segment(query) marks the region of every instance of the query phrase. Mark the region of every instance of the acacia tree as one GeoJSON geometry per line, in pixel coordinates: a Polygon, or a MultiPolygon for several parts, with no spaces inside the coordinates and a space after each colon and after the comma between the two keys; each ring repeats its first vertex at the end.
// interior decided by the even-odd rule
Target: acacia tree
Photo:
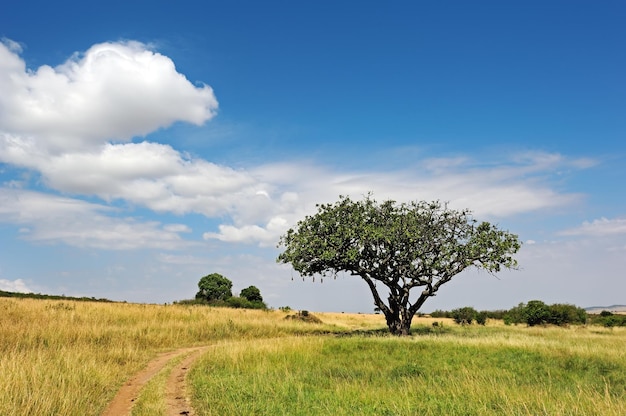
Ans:
{"type": "Polygon", "coordinates": [[[232,297],[232,282],[227,278],[217,273],[213,273],[206,276],[202,277],[198,283],[199,290],[196,295],[196,299],[202,299],[210,302],[215,301],[226,300],[232,297]]]}
{"type": "Polygon", "coordinates": [[[250,286],[248,287],[243,289],[240,293],[240,297],[244,298],[251,302],[263,302],[263,298],[259,289],[255,286],[250,286]]]}
{"type": "Polygon", "coordinates": [[[414,202],[398,204],[390,199],[379,204],[369,195],[359,202],[343,196],[335,204],[317,204],[318,212],[298,222],[296,227],[289,230],[281,237],[279,245],[286,249],[276,258],[279,263],[290,263],[295,270],[305,276],[336,274],[341,271],[360,277],[366,282],[373,296],[375,306],[384,314],[390,332],[397,335],[408,335],[413,317],[429,297],[435,296],[440,287],[462,271],[470,267],[480,268],[494,274],[504,268],[516,268],[518,262],[511,256],[519,250],[520,243],[516,235],[501,230],[487,222],[478,223],[468,210],[456,211],[439,202],[414,202]],[[418,287],[422,290],[415,294],[410,292],[418,287]]]}

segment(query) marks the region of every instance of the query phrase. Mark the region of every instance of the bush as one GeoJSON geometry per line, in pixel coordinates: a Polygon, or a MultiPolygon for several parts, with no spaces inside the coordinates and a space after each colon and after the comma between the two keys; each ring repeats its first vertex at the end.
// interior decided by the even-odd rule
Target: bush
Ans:
{"type": "Polygon", "coordinates": [[[486,322],[488,318],[488,312],[484,311],[482,311],[477,313],[475,318],[478,325],[486,325],[486,322]]]}
{"type": "Polygon", "coordinates": [[[529,326],[542,325],[548,323],[551,315],[549,307],[543,302],[538,300],[529,301],[525,308],[523,309],[522,314],[524,320],[529,326]]]}
{"type": "Polygon", "coordinates": [[[601,325],[609,328],[614,327],[621,327],[626,326],[626,315],[615,314],[611,312],[607,311],[603,311],[598,315],[592,315],[590,318],[591,323],[601,325]]]}
{"type": "Polygon", "coordinates": [[[436,318],[452,318],[451,312],[448,311],[436,310],[430,314],[431,317],[436,318]]]}
{"type": "Polygon", "coordinates": [[[267,305],[260,301],[251,301],[245,298],[241,297],[232,297],[226,300],[226,305],[233,308],[254,309],[267,309],[267,305]]]}
{"type": "Polygon", "coordinates": [[[472,307],[465,307],[461,308],[455,309],[451,311],[452,317],[457,324],[465,325],[466,324],[468,325],[472,323],[476,316],[478,312],[472,307]]]}
{"type": "Polygon", "coordinates": [[[585,324],[587,321],[587,314],[585,310],[569,304],[554,304],[549,307],[550,315],[548,323],[560,326],[571,324],[585,324]]]}

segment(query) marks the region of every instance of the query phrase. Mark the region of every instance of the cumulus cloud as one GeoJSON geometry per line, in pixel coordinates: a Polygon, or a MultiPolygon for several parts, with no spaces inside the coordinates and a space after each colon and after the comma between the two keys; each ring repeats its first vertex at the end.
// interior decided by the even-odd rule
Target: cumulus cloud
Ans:
{"type": "Polygon", "coordinates": [[[32,290],[28,288],[25,282],[21,279],[12,280],[0,279],[0,290],[12,292],[25,293],[32,293],[32,290]]]}
{"type": "Polygon", "coordinates": [[[203,239],[216,239],[227,242],[248,243],[258,243],[262,246],[271,246],[276,244],[279,236],[288,229],[290,223],[285,219],[280,217],[276,217],[271,219],[265,226],[251,225],[245,225],[238,227],[230,225],[219,225],[219,233],[208,232],[203,234],[203,239]]]}
{"type": "Polygon", "coordinates": [[[546,174],[561,169],[580,169],[593,165],[592,161],[570,159],[558,154],[526,153],[487,166],[469,156],[417,160],[403,169],[354,171],[299,161],[235,169],[185,154],[169,145],[135,139],[178,121],[201,124],[214,116],[218,105],[212,90],[208,85],[193,85],[175,67],[171,59],[138,42],[111,42],[94,45],[85,52],[75,54],[63,64],[53,67],[45,65],[35,69],[27,69],[18,43],[4,39],[0,49],[0,161],[38,173],[39,183],[64,195],[98,197],[107,204],[90,203],[77,199],[20,190],[15,181],[0,189],[0,218],[21,225],[24,237],[38,241],[62,241],[75,246],[118,248],[158,247],[173,248],[185,243],[180,234],[192,231],[184,224],[163,224],[123,218],[109,206],[116,201],[160,213],[199,214],[223,221],[215,230],[206,230],[203,238],[229,242],[242,242],[273,246],[281,234],[303,217],[314,212],[316,203],[335,201],[340,194],[359,198],[371,191],[377,199],[412,200],[445,200],[456,208],[471,208],[479,217],[498,218],[569,204],[576,201],[579,195],[558,193],[545,180],[546,174]]]}
{"type": "Polygon", "coordinates": [[[27,69],[16,42],[5,40],[0,45],[0,130],[46,151],[55,152],[89,149],[110,141],[127,141],[136,136],[141,136],[180,120],[200,125],[213,117],[218,105],[212,90],[208,85],[195,86],[177,71],[171,59],[151,50],[147,45],[137,42],[100,43],[83,53],[76,53],[64,63],[56,67],[44,65],[34,70],[27,69]]]}

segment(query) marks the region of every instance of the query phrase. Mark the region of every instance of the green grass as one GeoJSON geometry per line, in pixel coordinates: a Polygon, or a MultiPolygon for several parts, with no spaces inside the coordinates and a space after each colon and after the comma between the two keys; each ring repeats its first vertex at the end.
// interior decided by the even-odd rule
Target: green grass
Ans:
{"type": "Polygon", "coordinates": [[[195,392],[194,405],[200,415],[246,414],[265,415],[504,415],[626,415],[626,357],[622,350],[613,349],[624,342],[624,333],[580,331],[576,329],[482,328],[473,327],[405,339],[390,337],[321,337],[245,343],[236,348],[218,348],[200,361],[190,375],[195,392]]]}
{"type": "Polygon", "coordinates": [[[165,367],[154,376],[144,387],[141,391],[139,396],[134,403],[131,414],[134,416],[166,416],[166,397],[164,393],[166,390],[166,384],[173,368],[178,364],[183,361],[188,354],[183,354],[171,360],[170,360],[165,367]]]}
{"type": "Polygon", "coordinates": [[[0,297],[0,415],[58,415],[71,416],[100,415],[122,384],[160,353],[183,347],[207,345],[222,340],[240,340],[287,336],[298,334],[347,330],[336,325],[320,324],[313,325],[284,319],[285,313],[272,311],[240,310],[202,306],[173,306],[29,299],[0,297]]]}
{"type": "MultiPolygon", "coordinates": [[[[191,370],[188,390],[193,392],[197,415],[317,415],[415,415],[626,415],[626,328],[606,328],[598,326],[562,328],[479,326],[459,327],[444,319],[416,318],[413,337],[399,338],[384,335],[384,316],[362,314],[316,314],[324,323],[314,324],[286,318],[285,312],[244,310],[191,306],[118,304],[114,303],[0,298],[0,415],[99,415],[124,382],[160,353],[183,347],[214,345],[191,370]],[[432,322],[444,323],[433,328],[432,322]]],[[[158,414],[163,412],[163,390],[168,368],[152,380],[140,398],[135,414],[158,414]]]]}

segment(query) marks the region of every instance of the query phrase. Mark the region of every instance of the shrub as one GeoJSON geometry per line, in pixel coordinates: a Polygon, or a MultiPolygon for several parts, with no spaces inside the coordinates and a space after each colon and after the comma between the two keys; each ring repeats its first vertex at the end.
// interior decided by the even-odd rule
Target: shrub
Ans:
{"type": "Polygon", "coordinates": [[[585,310],[569,304],[554,304],[549,306],[550,316],[548,320],[548,323],[561,326],[571,324],[585,324],[587,320],[587,314],[585,310]]]}
{"type": "Polygon", "coordinates": [[[267,309],[267,305],[265,303],[258,301],[251,301],[243,297],[231,297],[225,301],[227,306],[234,308],[253,309],[267,309]]]}
{"type": "Polygon", "coordinates": [[[485,325],[488,317],[488,313],[486,311],[482,311],[477,313],[475,318],[478,325],[485,325]]]}
{"type": "Polygon", "coordinates": [[[529,326],[542,325],[548,323],[551,315],[549,307],[543,302],[538,300],[533,300],[528,302],[528,303],[522,311],[522,315],[524,320],[529,326]]]}
{"type": "Polygon", "coordinates": [[[451,310],[451,314],[454,320],[458,324],[467,325],[471,324],[477,315],[477,311],[472,307],[465,307],[451,310]]]}

